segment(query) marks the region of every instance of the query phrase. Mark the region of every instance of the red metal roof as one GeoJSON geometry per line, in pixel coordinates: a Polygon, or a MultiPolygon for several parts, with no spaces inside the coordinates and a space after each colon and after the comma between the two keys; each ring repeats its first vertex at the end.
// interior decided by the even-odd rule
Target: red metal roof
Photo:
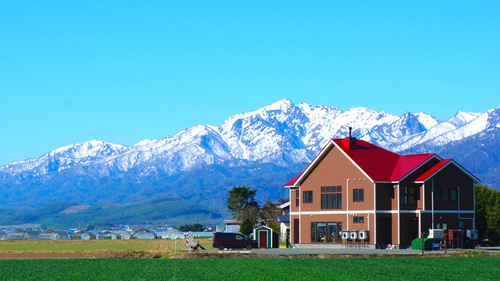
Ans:
{"type": "MultiPolygon", "coordinates": [[[[382,148],[368,142],[361,140],[356,140],[356,146],[351,149],[349,146],[350,138],[343,139],[332,139],[332,142],[340,149],[373,181],[398,181],[406,176],[428,160],[433,157],[437,157],[435,153],[408,155],[401,155],[382,148]]],[[[309,168],[314,161],[301,173],[284,185],[288,187],[294,186],[301,177],[309,168]]],[[[324,153],[324,148],[320,153],[324,153]]]]}
{"type": "Polygon", "coordinates": [[[443,159],[431,168],[425,172],[416,179],[415,180],[416,182],[420,182],[424,181],[442,168],[452,161],[452,159],[443,159]]]}
{"type": "Polygon", "coordinates": [[[356,145],[352,150],[349,146],[349,138],[344,139],[334,139],[335,144],[347,154],[373,181],[397,181],[404,177],[419,166],[435,155],[436,154],[427,154],[401,155],[382,148],[368,142],[361,140],[356,140],[356,145]]]}

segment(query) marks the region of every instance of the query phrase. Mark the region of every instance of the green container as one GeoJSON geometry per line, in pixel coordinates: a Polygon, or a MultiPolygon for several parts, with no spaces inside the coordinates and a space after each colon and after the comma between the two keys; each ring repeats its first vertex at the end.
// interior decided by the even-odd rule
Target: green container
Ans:
{"type": "MultiPolygon", "coordinates": [[[[412,249],[421,250],[422,248],[422,238],[417,238],[413,240],[411,244],[412,248],[412,249]]],[[[424,251],[425,250],[432,250],[433,248],[433,240],[428,238],[423,238],[424,251]]]]}

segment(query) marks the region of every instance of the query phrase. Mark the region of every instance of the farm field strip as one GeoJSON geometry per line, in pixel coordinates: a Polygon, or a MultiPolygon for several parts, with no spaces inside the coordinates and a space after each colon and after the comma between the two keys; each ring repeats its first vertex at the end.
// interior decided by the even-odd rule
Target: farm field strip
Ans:
{"type": "MultiPolygon", "coordinates": [[[[96,251],[100,250],[111,251],[153,251],[157,250],[166,251],[171,251],[175,250],[175,243],[177,243],[177,249],[182,249],[185,239],[171,240],[157,239],[155,240],[60,240],[56,241],[34,240],[27,240],[5,241],[0,242],[0,252],[5,251],[96,251]]],[[[199,239],[201,245],[207,249],[211,248],[211,239],[199,239]]]]}
{"type": "Polygon", "coordinates": [[[274,259],[79,259],[57,260],[0,260],[0,280],[155,280],[264,280],[409,280],[497,280],[500,275],[500,257],[461,257],[397,257],[359,258],[325,259],[282,258],[274,259]]]}

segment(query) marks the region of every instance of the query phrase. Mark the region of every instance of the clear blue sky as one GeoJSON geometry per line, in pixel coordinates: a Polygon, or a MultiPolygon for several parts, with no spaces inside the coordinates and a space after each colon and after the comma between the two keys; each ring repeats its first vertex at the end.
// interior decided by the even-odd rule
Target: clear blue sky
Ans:
{"type": "Polygon", "coordinates": [[[290,98],[293,102],[333,106],[343,110],[359,106],[400,115],[406,111],[419,112],[424,111],[444,120],[454,115],[458,110],[480,112],[500,106],[500,1],[225,1],[31,1],[5,0],[0,2],[0,165],[28,158],[36,158],[58,147],[94,139],[101,139],[119,144],[132,145],[144,139],[161,138],[197,124],[218,125],[231,115],[254,110],[284,98],[290,98]]]}

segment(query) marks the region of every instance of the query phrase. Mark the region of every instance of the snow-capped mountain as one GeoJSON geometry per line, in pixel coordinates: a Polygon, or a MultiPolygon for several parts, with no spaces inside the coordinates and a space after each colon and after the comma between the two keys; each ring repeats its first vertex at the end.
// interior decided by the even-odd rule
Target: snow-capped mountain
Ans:
{"type": "MultiPolygon", "coordinates": [[[[216,169],[217,173],[228,179],[227,170],[232,170],[233,174],[243,167],[258,169],[259,165],[272,165],[276,169],[296,165],[296,170],[311,160],[330,138],[342,138],[347,136],[348,127],[352,127],[354,136],[394,151],[410,151],[414,148],[425,146],[430,149],[466,139],[475,135],[496,132],[500,129],[499,117],[500,107],[481,113],[459,112],[449,120],[441,121],[426,113],[406,113],[400,116],[359,107],[344,111],[328,106],[315,106],[302,103],[296,105],[289,100],[285,99],[252,112],[235,115],[218,126],[202,125],[195,126],[160,140],[144,140],[133,146],[124,146],[96,140],[59,148],[37,159],[32,159],[11,163],[0,168],[0,198],[4,204],[15,205],[23,201],[36,206],[36,197],[32,193],[43,192],[57,196],[64,192],[64,200],[79,200],[83,203],[107,201],[133,200],[134,196],[148,197],[145,187],[155,186],[154,190],[161,193],[178,195],[190,199],[193,194],[174,187],[174,181],[183,179],[183,185],[191,180],[184,177],[194,171],[216,169]],[[124,190],[119,196],[110,192],[119,185],[124,190]],[[65,193],[64,188],[74,190],[65,193]]],[[[211,189],[218,188],[225,192],[228,186],[197,186],[209,193],[211,189]]],[[[251,185],[259,185],[241,175],[251,185]]]]}

